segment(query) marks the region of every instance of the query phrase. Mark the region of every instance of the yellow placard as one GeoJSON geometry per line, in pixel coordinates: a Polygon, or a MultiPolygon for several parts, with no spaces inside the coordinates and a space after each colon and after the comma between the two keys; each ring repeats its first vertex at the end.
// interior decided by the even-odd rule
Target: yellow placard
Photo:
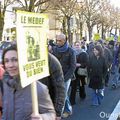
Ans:
{"type": "Polygon", "coordinates": [[[46,14],[30,13],[32,12],[17,11],[17,29],[16,27],[17,33],[17,42],[18,54],[19,68],[21,83],[22,87],[24,87],[30,84],[34,81],[38,80],[49,75],[48,62],[48,58],[47,39],[47,33],[49,29],[48,25],[49,25],[48,17],[46,14]]]}
{"type": "Polygon", "coordinates": [[[120,36],[118,36],[118,42],[120,42],[120,36]]]}
{"type": "Polygon", "coordinates": [[[94,34],[94,38],[93,38],[95,41],[100,40],[100,35],[101,34],[98,33],[94,34]]]}
{"type": "Polygon", "coordinates": [[[109,36],[111,37],[107,37],[106,40],[109,41],[114,40],[114,36],[109,36]]]}

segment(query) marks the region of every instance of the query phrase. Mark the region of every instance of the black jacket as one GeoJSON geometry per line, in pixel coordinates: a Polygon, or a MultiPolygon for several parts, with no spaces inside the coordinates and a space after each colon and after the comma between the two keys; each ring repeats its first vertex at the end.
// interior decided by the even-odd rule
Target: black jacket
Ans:
{"type": "Polygon", "coordinates": [[[107,66],[105,60],[105,58],[101,56],[101,58],[100,56],[98,60],[97,58],[94,54],[91,58],[90,56],[89,63],[88,71],[90,80],[89,87],[95,89],[102,89],[104,85],[104,82],[107,71],[107,66]]]}
{"type": "Polygon", "coordinates": [[[81,52],[81,53],[77,55],[77,63],[80,63],[82,68],[84,68],[88,66],[88,59],[89,61],[88,53],[86,52],[81,52]]]}
{"type": "Polygon", "coordinates": [[[75,51],[70,47],[69,46],[66,52],[61,52],[57,51],[57,49],[58,48],[54,47],[53,52],[53,54],[57,57],[61,64],[64,76],[65,83],[67,80],[68,80],[73,78],[76,67],[76,58],[75,51]]]}

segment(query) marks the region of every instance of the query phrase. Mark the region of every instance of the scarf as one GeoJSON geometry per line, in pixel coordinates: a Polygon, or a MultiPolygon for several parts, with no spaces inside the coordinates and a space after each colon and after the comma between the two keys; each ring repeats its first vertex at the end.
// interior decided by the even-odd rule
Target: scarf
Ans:
{"type": "Polygon", "coordinates": [[[78,55],[83,52],[85,52],[85,50],[84,49],[80,49],[74,48],[76,56],[77,55],[78,55]]]}
{"type": "Polygon", "coordinates": [[[17,90],[21,89],[22,88],[20,82],[20,77],[18,76],[15,78],[11,77],[6,71],[3,78],[4,82],[6,82],[8,85],[9,86],[14,89],[17,90]]]}
{"type": "Polygon", "coordinates": [[[67,51],[69,46],[67,42],[62,46],[57,46],[56,48],[58,52],[66,52],[67,51]]]}

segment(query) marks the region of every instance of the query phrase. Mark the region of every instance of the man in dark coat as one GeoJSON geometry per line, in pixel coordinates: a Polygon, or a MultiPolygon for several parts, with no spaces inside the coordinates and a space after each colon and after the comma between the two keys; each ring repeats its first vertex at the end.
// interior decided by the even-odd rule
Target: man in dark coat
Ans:
{"type": "Polygon", "coordinates": [[[49,92],[54,105],[57,117],[56,120],[60,120],[61,118],[62,111],[64,106],[65,98],[65,91],[64,80],[62,68],[60,63],[55,56],[50,53],[49,54],[48,58],[49,62],[49,66],[50,76],[42,79],[43,80],[39,80],[43,83],[48,86],[49,92]]]}
{"type": "Polygon", "coordinates": [[[66,36],[64,34],[60,34],[56,36],[56,45],[53,49],[53,54],[57,57],[60,62],[61,63],[64,76],[64,79],[66,96],[65,104],[63,116],[64,118],[67,117],[72,114],[72,107],[70,103],[69,98],[67,94],[68,94],[68,92],[70,85],[71,81],[73,77],[76,66],[76,57],[75,52],[68,44],[67,39],[66,41],[66,36]]]}

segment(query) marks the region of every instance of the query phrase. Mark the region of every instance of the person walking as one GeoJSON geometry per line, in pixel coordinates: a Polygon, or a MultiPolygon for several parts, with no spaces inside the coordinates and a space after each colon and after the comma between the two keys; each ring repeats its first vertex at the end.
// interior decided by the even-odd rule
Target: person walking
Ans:
{"type": "Polygon", "coordinates": [[[68,91],[70,87],[71,81],[74,75],[74,73],[76,66],[76,58],[75,51],[69,46],[65,35],[61,33],[62,34],[56,35],[56,45],[53,49],[53,55],[55,55],[57,57],[61,64],[64,76],[65,90],[66,97],[65,102],[64,111],[62,117],[65,118],[72,114],[72,107],[70,103],[68,95],[68,91]]]}
{"type": "Polygon", "coordinates": [[[112,63],[113,57],[111,52],[104,44],[102,40],[98,40],[97,45],[101,44],[99,45],[101,45],[103,49],[103,53],[107,67],[107,73],[105,79],[105,86],[108,87],[108,85],[110,77],[110,70],[112,63]]]}
{"type": "Polygon", "coordinates": [[[74,49],[76,53],[77,62],[76,65],[75,75],[76,79],[71,82],[71,88],[70,101],[73,106],[75,104],[75,100],[77,88],[79,89],[79,93],[80,99],[83,99],[83,101],[86,97],[85,87],[86,83],[87,73],[88,57],[88,56],[87,52],[83,49],[80,47],[82,47],[80,42],[78,41],[77,40],[74,44],[74,49]],[[81,74],[79,74],[78,69],[82,69],[85,70],[85,73],[81,74]]]}
{"type": "Polygon", "coordinates": [[[41,82],[48,86],[49,91],[50,95],[51,98],[55,108],[56,113],[57,117],[56,115],[56,120],[61,120],[62,112],[64,111],[62,111],[64,106],[65,100],[65,91],[64,78],[62,68],[60,63],[56,57],[50,53],[48,55],[49,66],[49,70],[50,74],[49,76],[42,79],[39,81],[41,82]]]}
{"type": "Polygon", "coordinates": [[[96,105],[94,106],[100,105],[104,96],[104,91],[105,79],[107,71],[107,67],[104,56],[103,55],[103,49],[101,45],[95,45],[93,52],[93,55],[89,57],[88,75],[90,79],[89,86],[91,89],[92,87],[92,105],[96,105]]]}

